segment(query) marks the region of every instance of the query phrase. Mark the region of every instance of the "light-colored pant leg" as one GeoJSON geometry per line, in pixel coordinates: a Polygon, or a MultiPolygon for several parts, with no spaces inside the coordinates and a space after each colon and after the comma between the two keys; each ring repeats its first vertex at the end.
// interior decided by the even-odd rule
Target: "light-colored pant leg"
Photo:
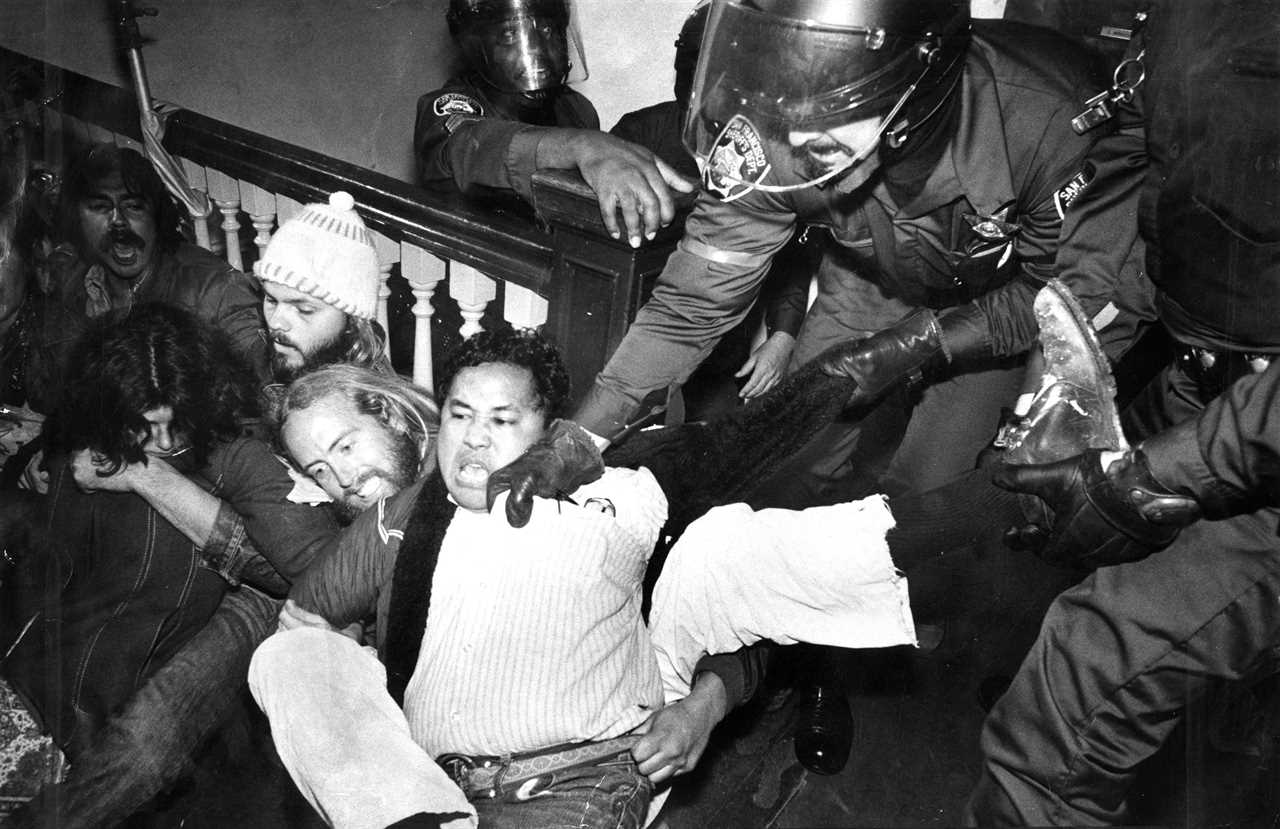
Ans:
{"type": "Polygon", "coordinates": [[[327,630],[305,627],[278,632],[257,648],[249,670],[249,684],[254,697],[268,717],[279,756],[301,793],[329,824],[340,829],[379,829],[418,812],[461,815],[447,825],[452,829],[477,826],[475,812],[452,780],[411,737],[407,720],[386,689],[385,670],[371,649],[364,648],[346,636],[327,630]]]}
{"type": "Polygon", "coordinates": [[[882,647],[916,643],[906,579],[894,566],[885,537],[895,522],[882,495],[857,501],[802,510],[753,510],[742,504],[717,507],[690,525],[670,552],[654,590],[649,624],[668,703],[688,694],[695,664],[703,655],[731,652],[766,638],[786,645],[801,642],[853,648],[882,647]]]}

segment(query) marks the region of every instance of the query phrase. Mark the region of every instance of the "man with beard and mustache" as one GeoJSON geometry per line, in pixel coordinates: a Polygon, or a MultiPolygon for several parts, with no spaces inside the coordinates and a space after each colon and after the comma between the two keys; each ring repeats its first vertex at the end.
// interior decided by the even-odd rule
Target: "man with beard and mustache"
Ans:
{"type": "Polygon", "coordinates": [[[253,280],[230,267],[224,259],[185,240],[180,231],[181,213],[150,163],[136,151],[107,144],[93,144],[71,160],[61,191],[58,220],[61,243],[50,256],[51,294],[46,299],[26,377],[26,387],[36,410],[49,411],[61,390],[66,352],[90,320],[146,302],[160,302],[189,310],[227,334],[236,353],[248,363],[259,383],[269,379],[269,355],[262,336],[261,294],[253,280]]]}
{"type": "Polygon", "coordinates": [[[380,273],[371,235],[354,208],[354,199],[344,191],[333,192],[326,204],[308,204],[275,231],[261,258],[254,264],[254,273],[262,283],[264,316],[272,347],[272,371],[275,384],[286,384],[315,367],[337,363],[357,365],[388,373],[392,371],[385,347],[385,335],[376,321],[380,273]]]}
{"type": "MultiPolygon", "coordinates": [[[[178,503],[202,505],[182,512],[188,520],[199,520],[200,513],[220,515],[225,522],[218,546],[206,549],[205,565],[237,588],[225,595],[208,623],[129,700],[78,759],[78,773],[66,782],[46,788],[24,814],[30,819],[54,820],[63,827],[104,825],[127,817],[189,770],[197,752],[236,713],[251,651],[274,629],[280,601],[244,582],[245,573],[262,569],[263,558],[245,533],[243,519],[191,481],[178,478],[160,495],[171,510],[178,503]]],[[[276,385],[320,366],[339,362],[391,375],[382,331],[374,320],[379,282],[376,251],[349,193],[335,192],[326,204],[309,204],[277,230],[254,269],[262,284],[263,311],[274,347],[271,364],[276,385]]],[[[300,477],[292,497],[315,505],[316,509],[348,521],[363,508],[337,490],[332,500],[300,477]]],[[[414,401],[421,413],[418,419],[434,417],[434,405],[425,397],[414,401]]],[[[139,492],[145,498],[156,498],[155,493],[139,492]]]]}
{"type": "MultiPolygon", "coordinates": [[[[652,293],[573,418],[605,444],[627,433],[649,394],[683,383],[716,343],[748,314],[771,264],[801,221],[831,231],[818,270],[818,295],[800,328],[790,368],[812,362],[858,383],[846,413],[758,489],[763,503],[797,508],[836,503],[871,493],[932,489],[971,469],[1018,395],[1024,354],[1035,342],[1034,295],[1053,276],[1069,285],[1117,355],[1132,331],[1119,287],[1150,298],[1132,233],[1141,174],[1140,139],[1110,156],[1085,157],[1104,125],[1078,133],[1072,120],[1110,80],[1079,45],[1049,30],[996,20],[971,21],[961,0],[891,3],[868,0],[716,0],[702,42],[684,140],[703,166],[703,190],[652,293]]],[[[801,751],[801,761],[814,771],[834,773],[847,758],[851,733],[846,701],[817,687],[805,700],[820,751],[801,751]]]]}

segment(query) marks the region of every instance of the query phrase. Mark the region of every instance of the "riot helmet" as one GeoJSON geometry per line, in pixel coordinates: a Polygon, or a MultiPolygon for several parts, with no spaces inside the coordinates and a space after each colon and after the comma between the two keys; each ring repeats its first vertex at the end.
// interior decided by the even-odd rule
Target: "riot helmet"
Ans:
{"type": "Polygon", "coordinates": [[[956,0],[713,0],[695,76],[683,141],[706,170],[717,170],[720,178],[713,192],[741,194],[751,189],[779,192],[824,183],[864,160],[883,143],[901,147],[910,132],[932,118],[959,83],[970,28],[967,2],[956,0]],[[800,184],[769,183],[769,171],[792,162],[787,139],[794,133],[872,120],[875,127],[846,164],[800,184]]]}
{"type": "Polygon", "coordinates": [[[675,99],[682,109],[687,108],[692,89],[701,43],[710,9],[710,0],[701,0],[684,21],[675,42],[675,53],[674,66],[675,76],[674,91],[675,99]]]}
{"type": "Polygon", "coordinates": [[[451,32],[468,63],[490,84],[503,93],[530,94],[551,91],[567,83],[585,81],[587,70],[571,0],[451,0],[446,17],[451,32]]]}

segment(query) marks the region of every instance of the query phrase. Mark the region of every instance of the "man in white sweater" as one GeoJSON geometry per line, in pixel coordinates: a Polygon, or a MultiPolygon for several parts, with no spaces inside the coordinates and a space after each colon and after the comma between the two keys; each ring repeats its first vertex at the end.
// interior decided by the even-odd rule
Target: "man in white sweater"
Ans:
{"type": "MultiPolygon", "coordinates": [[[[697,662],[702,654],[728,651],[771,632],[753,613],[751,639],[742,638],[724,604],[750,596],[739,588],[759,582],[719,552],[693,556],[674,551],[668,563],[685,561],[679,585],[654,596],[668,617],[652,644],[640,610],[643,574],[667,516],[667,498],[648,469],[602,469],[597,452],[591,483],[568,482],[560,499],[535,499],[527,527],[511,528],[499,504],[491,515],[485,501],[491,475],[541,439],[576,441],[578,430],[550,421],[567,397],[567,378],[555,349],[536,335],[487,331],[464,344],[443,371],[444,399],[432,473],[367,510],[295,586],[281,621],[286,630],[260,648],[250,672],[250,686],[271,720],[278,751],[305,796],[334,826],[592,826],[639,827],[654,783],[693,767],[733,697],[716,671],[697,662]],[[332,632],[376,613],[378,653],[332,632]],[[706,604],[713,613],[693,629],[679,621],[706,604]],[[730,591],[709,570],[729,577],[730,591]]],[[[294,460],[336,498],[359,498],[387,478],[382,468],[414,449],[399,438],[384,393],[323,370],[295,383],[280,404],[281,438],[294,460]]],[[[835,607],[827,621],[848,631],[877,630],[875,645],[913,641],[904,583],[894,572],[882,537],[892,519],[879,501],[828,508],[845,512],[821,516],[828,551],[838,548],[879,599],[877,614],[856,607],[857,618],[890,624],[855,625],[835,607]],[[877,543],[879,555],[853,556],[847,552],[855,530],[877,543]]],[[[750,556],[786,554],[777,538],[796,539],[802,514],[768,510],[756,522],[785,524],[744,554],[738,538],[733,551],[750,556]]],[[[794,615],[772,619],[775,634],[807,630],[794,615]]],[[[749,515],[731,515],[728,522],[751,522],[749,515]]]]}

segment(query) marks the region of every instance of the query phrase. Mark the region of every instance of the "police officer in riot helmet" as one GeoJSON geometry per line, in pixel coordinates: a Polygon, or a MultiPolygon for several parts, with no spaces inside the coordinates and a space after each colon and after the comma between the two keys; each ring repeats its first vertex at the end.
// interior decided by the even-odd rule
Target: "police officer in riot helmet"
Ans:
{"type": "Polygon", "coordinates": [[[571,25],[570,8],[567,0],[451,0],[446,18],[451,33],[468,63],[490,88],[497,104],[509,103],[523,110],[542,108],[553,95],[565,90],[566,84],[585,80],[587,72],[576,27],[571,25]]]}
{"type": "Polygon", "coordinates": [[[445,18],[466,62],[466,70],[419,99],[414,137],[419,182],[430,189],[456,189],[471,196],[511,191],[531,202],[530,174],[537,168],[577,170],[596,194],[606,228],[618,239],[625,233],[633,247],[673,219],[675,210],[672,189],[687,192],[694,186],[642,148],[599,131],[599,116],[589,100],[569,86],[588,76],[571,0],[451,0],[445,18]]]}
{"type": "Polygon", "coordinates": [[[966,5],[952,0],[928,0],[916,3],[761,0],[717,5],[696,78],[685,139],[690,151],[713,163],[734,155],[727,148],[760,142],[769,154],[764,167],[747,163],[740,178],[720,165],[709,176],[711,183],[730,195],[752,189],[774,192],[823,184],[843,174],[845,192],[867,179],[880,165],[908,155],[923,139],[926,127],[939,125],[945,104],[958,85],[970,28],[966,5]]]}
{"type": "MultiPolygon", "coordinates": [[[[628,432],[647,395],[682,382],[719,339],[744,319],[771,264],[800,222],[829,229],[815,300],[797,337],[791,368],[813,361],[825,372],[857,382],[844,416],[758,487],[750,499],[754,505],[796,507],[847,501],[870,493],[934,489],[971,469],[1020,391],[1025,353],[1036,343],[1035,295],[1048,279],[1061,278],[1093,318],[1111,302],[1121,278],[1141,279],[1141,256],[1129,243],[1141,170],[1126,167],[1122,158],[1084,161],[1097,133],[1077,134],[1071,119],[1107,83],[1104,69],[1078,44],[1054,32],[1004,20],[971,20],[963,0],[713,0],[695,75],[684,139],[702,169],[702,191],[653,292],[573,417],[603,445],[628,432]]],[[[832,772],[843,766],[850,742],[847,712],[817,755],[806,758],[813,770],[832,772]]],[[[529,461],[513,492],[555,491],[555,469],[529,461]]]]}

